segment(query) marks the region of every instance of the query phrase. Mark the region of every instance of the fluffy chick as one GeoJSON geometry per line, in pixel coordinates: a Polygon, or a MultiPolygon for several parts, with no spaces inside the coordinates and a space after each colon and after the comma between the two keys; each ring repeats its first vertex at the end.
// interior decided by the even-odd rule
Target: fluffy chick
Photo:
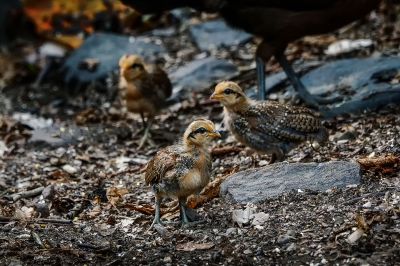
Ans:
{"type": "Polygon", "coordinates": [[[149,136],[149,131],[155,115],[159,112],[161,108],[165,106],[166,99],[171,96],[172,90],[172,86],[167,74],[162,69],[156,65],[147,65],[139,55],[123,55],[119,61],[120,73],[119,87],[121,92],[121,95],[125,102],[128,111],[141,114],[144,127],[144,134],[139,144],[139,149],[143,146],[146,141],[150,141],[149,136]],[[147,122],[145,122],[145,115],[148,117],[147,122]]]}
{"type": "Polygon", "coordinates": [[[220,83],[216,86],[211,98],[220,102],[224,107],[224,121],[237,140],[257,151],[261,153],[271,154],[271,159],[270,163],[277,161],[282,161],[287,153],[292,149],[301,143],[308,140],[315,140],[321,143],[325,142],[328,137],[328,131],[322,126],[318,115],[309,109],[305,108],[286,105],[271,101],[254,101],[248,98],[238,84],[228,81],[220,83]]]}
{"type": "Polygon", "coordinates": [[[170,197],[179,198],[180,214],[182,224],[188,224],[189,222],[186,212],[186,201],[188,196],[195,193],[198,193],[208,184],[211,170],[211,156],[208,147],[210,140],[221,137],[216,130],[212,121],[201,119],[191,123],[187,128],[180,143],[165,148],[159,151],[148,163],[145,176],[145,183],[152,186],[152,189],[155,195],[155,217],[152,226],[155,224],[161,224],[160,217],[160,204],[162,199],[170,197]]]}

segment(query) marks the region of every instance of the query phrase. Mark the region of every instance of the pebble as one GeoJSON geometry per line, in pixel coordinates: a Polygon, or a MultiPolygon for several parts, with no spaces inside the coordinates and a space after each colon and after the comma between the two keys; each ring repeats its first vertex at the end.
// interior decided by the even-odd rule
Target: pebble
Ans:
{"type": "Polygon", "coordinates": [[[74,174],[78,172],[78,169],[68,164],[65,165],[61,168],[66,172],[70,174],[74,174]]]}
{"type": "Polygon", "coordinates": [[[236,234],[237,230],[236,228],[229,228],[226,230],[226,234],[227,236],[231,234],[236,234]]]}
{"type": "Polygon", "coordinates": [[[370,208],[372,205],[373,204],[369,201],[364,204],[363,205],[364,208],[370,208]]]}
{"type": "Polygon", "coordinates": [[[167,256],[169,257],[165,257],[163,260],[163,262],[168,263],[172,262],[172,261],[171,257],[167,256]]]}
{"type": "Polygon", "coordinates": [[[291,243],[286,249],[287,252],[288,250],[288,252],[296,250],[296,244],[295,243],[291,243]]]}
{"type": "Polygon", "coordinates": [[[247,254],[252,254],[252,251],[250,249],[246,249],[245,251],[244,249],[244,254],[249,255],[247,254]]]}

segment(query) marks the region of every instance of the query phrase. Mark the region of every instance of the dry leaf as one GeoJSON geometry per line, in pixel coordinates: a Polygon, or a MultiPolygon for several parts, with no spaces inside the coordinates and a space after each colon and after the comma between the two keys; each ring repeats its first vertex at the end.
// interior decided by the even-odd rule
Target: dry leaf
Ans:
{"type": "Polygon", "coordinates": [[[113,206],[116,206],[123,201],[122,197],[129,192],[128,191],[126,188],[121,188],[111,187],[107,189],[106,195],[108,200],[113,206]]]}
{"type": "Polygon", "coordinates": [[[380,157],[366,158],[358,159],[358,162],[364,170],[368,170],[381,173],[384,174],[388,174],[397,173],[400,169],[400,157],[392,154],[388,155],[385,155],[380,157]]]}
{"type": "Polygon", "coordinates": [[[201,243],[187,242],[189,243],[179,244],[176,246],[176,250],[181,251],[187,251],[189,252],[197,250],[206,250],[211,248],[214,247],[214,244],[210,242],[206,243],[201,243]]]}
{"type": "Polygon", "coordinates": [[[193,195],[188,198],[187,205],[188,207],[193,209],[198,207],[211,200],[218,197],[219,195],[220,187],[223,181],[229,176],[239,170],[236,166],[235,168],[231,169],[228,174],[225,175],[217,178],[211,182],[203,189],[201,193],[197,196],[193,195]]]}
{"type": "Polygon", "coordinates": [[[137,211],[144,214],[149,215],[153,215],[154,213],[154,208],[152,206],[148,205],[142,206],[144,205],[137,205],[128,203],[123,206],[131,210],[137,211]]]}
{"type": "Polygon", "coordinates": [[[355,218],[356,219],[357,227],[363,230],[363,231],[367,231],[369,230],[369,226],[366,221],[364,216],[361,214],[357,214],[355,218]]]}
{"type": "Polygon", "coordinates": [[[17,209],[14,214],[15,218],[23,220],[27,220],[32,218],[34,217],[36,213],[34,208],[32,207],[28,207],[24,206],[20,208],[22,209],[17,209]]]}

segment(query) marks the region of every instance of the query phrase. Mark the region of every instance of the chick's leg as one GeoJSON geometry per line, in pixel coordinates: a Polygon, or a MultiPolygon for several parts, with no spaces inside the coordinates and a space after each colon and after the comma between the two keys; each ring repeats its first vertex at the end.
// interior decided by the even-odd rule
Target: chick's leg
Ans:
{"type": "Polygon", "coordinates": [[[188,226],[200,224],[206,222],[203,220],[199,219],[199,215],[192,209],[188,209],[186,205],[187,198],[179,198],[180,216],[182,226],[188,226]]]}
{"type": "Polygon", "coordinates": [[[308,91],[292,67],[283,53],[275,55],[277,60],[283,69],[293,86],[295,90],[298,94],[301,100],[309,106],[315,108],[319,110],[322,109],[319,104],[330,104],[341,100],[341,96],[328,98],[316,96],[308,92],[308,91]]]}
{"type": "Polygon", "coordinates": [[[146,127],[144,131],[143,137],[141,139],[139,143],[138,149],[141,149],[146,142],[151,146],[155,146],[155,144],[151,138],[150,129],[153,122],[153,117],[149,117],[146,127]]]}
{"type": "Polygon", "coordinates": [[[155,216],[153,221],[150,227],[150,229],[154,227],[155,224],[163,225],[160,219],[160,206],[162,198],[158,195],[156,193],[155,198],[155,216]]]}
{"type": "Polygon", "coordinates": [[[136,131],[133,135],[133,137],[135,137],[140,134],[141,134],[146,130],[147,126],[146,126],[147,124],[145,120],[145,116],[143,112],[140,113],[140,114],[142,122],[142,126],[140,130],[136,131]]]}
{"type": "Polygon", "coordinates": [[[186,213],[186,198],[179,198],[180,215],[181,222],[183,225],[188,224],[189,224],[189,220],[186,213]]]}

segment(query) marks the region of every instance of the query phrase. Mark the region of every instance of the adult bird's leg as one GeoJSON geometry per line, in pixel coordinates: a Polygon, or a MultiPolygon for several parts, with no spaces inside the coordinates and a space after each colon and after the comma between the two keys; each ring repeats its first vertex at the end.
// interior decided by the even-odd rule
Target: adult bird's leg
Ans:
{"type": "Polygon", "coordinates": [[[154,117],[149,117],[146,124],[147,124],[145,128],[143,136],[140,141],[139,144],[138,149],[141,149],[146,142],[148,142],[150,146],[155,146],[155,143],[151,140],[150,131],[151,126],[153,122],[154,117]]]}
{"type": "Polygon", "coordinates": [[[330,104],[336,102],[342,98],[338,97],[327,98],[323,97],[315,96],[309,93],[300,79],[283,53],[281,53],[275,56],[277,60],[283,69],[299,96],[308,106],[313,107],[317,109],[321,109],[320,104],[330,104]]]}
{"type": "Polygon", "coordinates": [[[264,60],[260,57],[256,57],[256,69],[257,75],[258,93],[258,99],[261,100],[265,100],[266,98],[266,94],[265,75],[265,64],[264,60]]]}
{"type": "Polygon", "coordinates": [[[155,214],[154,219],[149,229],[153,228],[155,224],[158,224],[162,226],[162,223],[160,219],[160,211],[161,197],[156,194],[155,195],[155,214]]]}

